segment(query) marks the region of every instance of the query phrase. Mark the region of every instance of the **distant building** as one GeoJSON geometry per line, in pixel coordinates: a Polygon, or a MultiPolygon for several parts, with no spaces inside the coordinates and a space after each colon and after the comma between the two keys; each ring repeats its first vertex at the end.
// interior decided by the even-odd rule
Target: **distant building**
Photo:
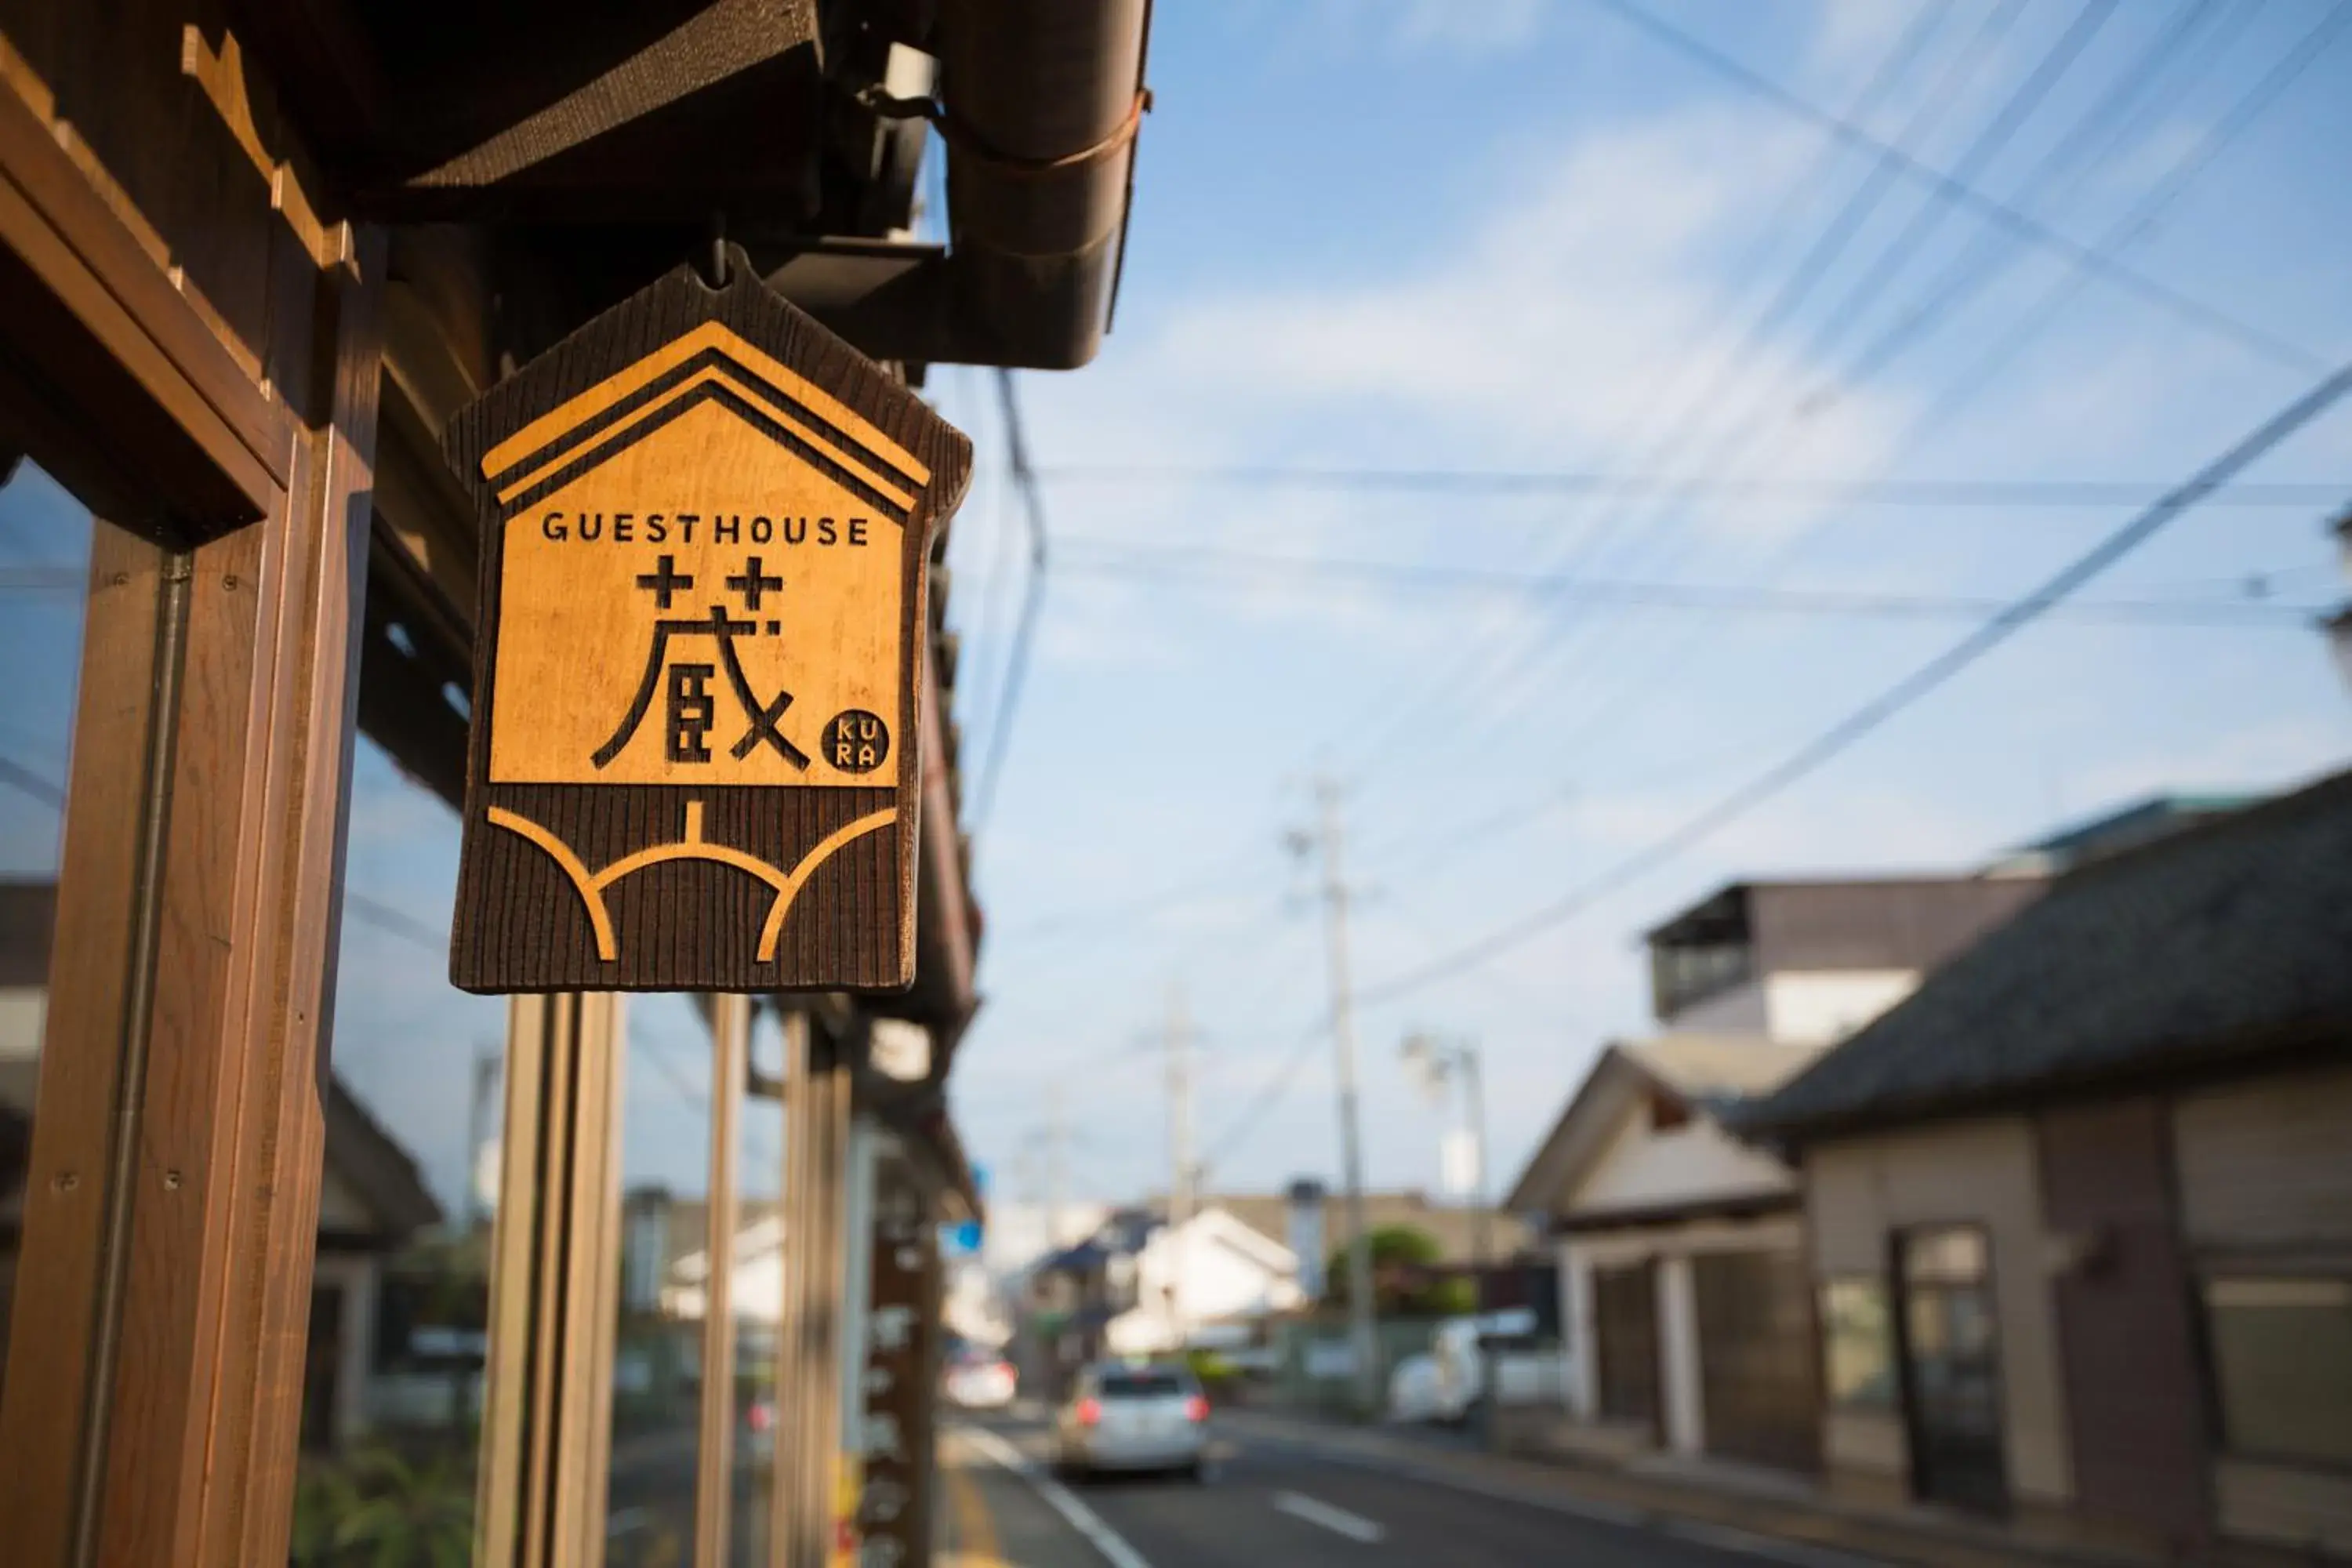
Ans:
{"type": "Polygon", "coordinates": [[[2042,899],[1928,978],[1909,998],[1733,1121],[1801,1160],[1823,1343],[1826,1464],[1839,1489],[1993,1511],[2059,1531],[2122,1533],[2192,1561],[2217,1561],[2231,1541],[2305,1552],[2352,1552],[2352,773],[2128,848],[2084,858],[2042,899]]]}
{"type": "Polygon", "coordinates": [[[1759,1036],[1785,1042],[1823,1044],[1844,1037],[1911,992],[1927,972],[2042,895],[2047,879],[2028,866],[2014,871],[1939,878],[1748,880],[1729,884],[1646,933],[1654,1016],[1664,1029],[1683,1034],[1759,1036]]]}
{"type": "Polygon", "coordinates": [[[2252,793],[2162,793],[2106,813],[2046,837],[1996,862],[1994,869],[2004,874],[2024,871],[2057,874],[2208,823],[2259,804],[2265,796],[2252,793]]]}
{"type": "Polygon", "coordinates": [[[1810,1285],[1794,1173],[1778,1159],[1734,1140],[1717,1121],[1727,1109],[1776,1087],[1811,1060],[1821,1047],[1743,1037],[1672,1036],[1608,1046],[1521,1175],[1507,1201],[1515,1211],[1541,1218],[1557,1247],[1566,1367],[1564,1388],[1572,1427],[1559,1434],[1563,1447],[1628,1450],[1651,1447],[1810,1470],[1817,1463],[1819,1415],[1810,1285]]]}
{"type": "Polygon", "coordinates": [[[1660,1037],[1608,1045],[1522,1173],[1506,1204],[1542,1226],[1557,1262],[1568,1424],[1553,1435],[1567,1447],[1631,1452],[1651,1447],[1811,1470],[1820,1462],[1820,1420],[1811,1295],[1795,1172],[1769,1152],[1742,1144],[1721,1122],[1737,1107],[1778,1087],[1825,1049],[1907,995],[1940,963],[2043,894],[2048,882],[2037,866],[1941,877],[1747,879],[1726,886],[1655,927],[1645,938],[1660,1037]]]}

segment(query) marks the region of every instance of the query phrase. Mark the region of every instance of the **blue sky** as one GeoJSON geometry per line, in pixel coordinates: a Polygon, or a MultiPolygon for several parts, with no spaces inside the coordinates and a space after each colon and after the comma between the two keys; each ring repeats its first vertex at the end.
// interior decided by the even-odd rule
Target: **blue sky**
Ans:
{"type": "MultiPolygon", "coordinates": [[[[2064,237],[2301,354],[2300,362],[2074,268],[1895,177],[1867,200],[1873,161],[1583,0],[1467,5],[1362,0],[1284,5],[1160,7],[1118,327],[1095,366],[1020,387],[1057,548],[1031,680],[978,855],[987,1004],[958,1065],[955,1104],[971,1144],[1016,1194],[1054,1082],[1080,1123],[1076,1184],[1116,1198],[1165,1183],[1165,1110],[1150,1037],[1180,982],[1202,1034],[1204,1143],[1271,1080],[1324,1011],[1321,930],[1281,834],[1310,815],[1307,780],[1324,768],[1348,782],[1357,974],[1368,987],[1552,900],[1658,836],[1962,634],[1967,624],[1607,608],[1296,575],[1244,558],[1298,555],[1534,574],[1575,563],[1591,579],[2006,596],[2033,584],[2131,513],[2130,506],[1869,507],[1807,500],[1809,480],[2180,480],[2352,352],[2352,199],[2327,152],[2352,143],[2352,42],[2337,37],[2226,146],[2206,141],[2326,16],[2320,4],[2124,5],[2085,22],[2074,3],[1959,4],[1916,35],[1916,8],[1887,4],[1659,4],[1652,13],[1807,100],[1844,111],[1900,46],[1911,53],[1864,122],[2064,237]],[[1182,468],[1258,466],[1663,473],[1681,485],[1637,497],[1348,493],[1186,479],[1182,468]],[[1958,276],[1987,279],[1889,360],[1854,374],[1863,349],[1958,276]],[[1846,233],[1793,309],[1750,328],[1843,211],[1846,233]],[[1237,552],[1202,581],[1154,553],[1173,546],[1237,552]],[[2073,30],[2074,58],[1987,139],[2073,30]],[[1694,481],[1782,481],[1768,497],[1694,481]]],[[[1787,795],[1486,969],[1366,1010],[1360,1023],[1370,1173],[1380,1183],[1434,1183],[1439,1124],[1396,1060],[1413,1025],[1475,1034],[1488,1052],[1497,1174],[1507,1178],[1605,1039],[1646,1024],[1638,931],[1735,875],[1955,868],[2153,788],[2279,786],[2346,763],[2352,710],[2315,636],[2286,616],[2263,628],[2053,623],[2029,632],[1787,795]]],[[[2261,574],[2274,605],[2320,604],[2338,593],[2321,506],[2207,506],[2132,557],[2085,597],[2227,602],[2261,574]]],[[[950,556],[968,659],[959,703],[970,764],[992,731],[1015,577],[1001,426],[982,373],[945,371],[933,384],[983,459],[950,556]]],[[[1275,1108],[1222,1152],[1215,1184],[1261,1189],[1338,1164],[1327,1050],[1317,1050],[1275,1108]]],[[[2338,410],[2277,451],[2250,479],[2352,483],[2352,414],[2338,410]]]]}
{"type": "MultiPolygon", "coordinates": [[[[1630,26],[1602,0],[1197,0],[1160,7],[1118,328],[1091,368],[1020,381],[1057,558],[994,809],[976,835],[985,1003],[956,1069],[955,1111],[1002,1194],[1031,1191],[1048,1089],[1058,1085],[1076,1127],[1073,1190],[1118,1199],[1165,1184],[1167,1117],[1152,1037],[1180,983],[1202,1037],[1201,1131],[1216,1186],[1259,1189],[1336,1169],[1320,925],[1283,835],[1308,819],[1316,772],[1345,782],[1357,978],[1370,988],[1555,900],[1670,829],[1962,634],[1969,622],[1671,609],[1377,582],[1262,564],[1264,555],[1665,584],[2002,598],[2031,586],[2130,514],[2129,505],[1883,506],[1826,500],[1822,482],[2100,480],[2158,489],[2186,477],[2351,353],[2351,37],[2337,37],[2223,147],[2210,139],[2331,14],[2318,0],[2132,0],[2084,16],[2074,0],[1959,0],[1935,15],[1879,0],[1652,0],[1654,15],[1809,102],[1860,113],[1868,130],[2133,269],[2136,293],[1960,211],[1630,26]],[[1663,479],[1632,495],[1409,493],[1210,482],[1183,470],[1250,466],[1580,472],[1663,479]],[[1972,287],[1880,363],[1860,356],[1957,278],[1972,287]],[[1304,1066],[1243,1137],[1229,1131],[1302,1048],[1304,1066]]],[[[2182,626],[2054,620],[2028,632],[1787,795],[1493,963],[1360,1015],[1368,1169],[1381,1184],[1435,1183],[1439,1124],[1395,1054],[1413,1026],[1475,1035],[1486,1049],[1497,1176],[1507,1179],[1605,1040],[1646,1025],[1638,932],[1734,876],[1957,868],[2155,788],[2276,788],[2352,762],[2352,703],[2310,629],[2284,612],[2266,626],[2182,626]]],[[[458,1201],[472,1052],[503,1030],[505,1004],[449,992],[438,943],[355,917],[345,921],[336,1067],[458,1201]]],[[[2319,605],[2342,594],[2317,503],[2196,510],[2084,595],[2202,606],[2319,605]]],[[[982,457],[950,551],[968,779],[996,732],[1021,548],[991,381],[950,367],[930,387],[982,457]]],[[[349,887],[437,934],[455,890],[457,821],[362,741],[355,775],[349,887]]],[[[630,1177],[701,1190],[708,1047],[685,1002],[635,1003],[624,1162],[630,1177]]],[[[73,617],[36,595],[0,602],[0,649],[24,672],[0,712],[6,753],[52,781],[66,776],[73,617]]],[[[88,531],[63,493],[29,474],[0,496],[0,550],[10,566],[79,562],[88,531]]],[[[2352,488],[2352,413],[2340,408],[2276,451],[2249,479],[2352,488]]],[[[43,874],[55,864],[55,812],[0,790],[0,873],[43,874]]],[[[753,1108],[746,1190],[773,1191],[774,1108],[753,1108]]]]}

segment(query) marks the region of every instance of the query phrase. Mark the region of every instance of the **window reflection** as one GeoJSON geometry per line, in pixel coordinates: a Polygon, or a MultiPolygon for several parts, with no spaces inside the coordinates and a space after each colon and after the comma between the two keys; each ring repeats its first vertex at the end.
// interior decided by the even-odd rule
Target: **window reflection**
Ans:
{"type": "Polygon", "coordinates": [[[738,1432],[736,1441],[731,1559],[738,1568],[751,1568],[767,1561],[778,1401],[779,1330],[783,1295],[783,1241],[781,1206],[784,1121],[782,1095],[785,1044],[777,1013],[764,1006],[755,1013],[750,1053],[750,1084],[742,1110],[739,1164],[739,1233],[732,1298],[736,1337],[738,1432]]]}
{"type": "Polygon", "coordinates": [[[623,1111],[623,1281],[614,1346],[612,1445],[607,1517],[609,1568],[670,1568],[691,1560],[694,1535],[709,1166],[711,1047],[706,1012],[688,997],[664,994],[631,999],[623,1111]]]}
{"type": "Polygon", "coordinates": [[[470,1560],[484,1358],[489,1235],[494,1217],[505,1004],[456,991],[446,984],[446,933],[457,874],[460,823],[453,807],[404,773],[364,734],[355,751],[318,1242],[302,1406],[303,1468],[293,1530],[296,1562],[321,1565],[462,1563],[470,1560]]]}
{"type": "Polygon", "coordinates": [[[44,1028],[70,751],[86,606],[84,588],[95,524],[87,510],[38,468],[26,460],[0,487],[0,667],[10,674],[0,685],[0,1361],[4,1361],[13,1302],[44,1028]]]}

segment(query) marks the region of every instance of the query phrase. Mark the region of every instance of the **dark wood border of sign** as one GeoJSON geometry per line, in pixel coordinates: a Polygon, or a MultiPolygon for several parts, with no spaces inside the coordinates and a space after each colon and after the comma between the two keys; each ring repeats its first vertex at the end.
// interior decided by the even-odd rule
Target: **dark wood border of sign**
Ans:
{"type": "Polygon", "coordinates": [[[971,471],[971,444],[899,381],[768,289],[740,249],[729,247],[728,282],[715,288],[684,265],[581,328],[454,416],[443,450],[474,501],[480,524],[479,593],[464,841],[451,943],[450,981],[470,992],[653,991],[895,993],[914,982],[928,563],[933,537],[961,501],[971,471]],[[481,464],[499,443],[702,325],[715,321],[861,416],[931,471],[927,484],[906,483],[916,498],[902,531],[901,681],[893,784],[869,789],[826,786],[491,784],[488,745],[500,696],[490,689],[500,627],[500,568],[508,512],[481,464]],[[777,885],[709,857],[665,859],[610,883],[609,926],[602,937],[579,878],[535,839],[491,821],[493,808],[563,843],[590,873],[640,851],[688,839],[743,851],[782,874],[811,859],[788,901],[772,959],[759,958],[760,940],[781,895],[777,885]],[[893,806],[897,818],[817,858],[810,852],[893,806]]]}

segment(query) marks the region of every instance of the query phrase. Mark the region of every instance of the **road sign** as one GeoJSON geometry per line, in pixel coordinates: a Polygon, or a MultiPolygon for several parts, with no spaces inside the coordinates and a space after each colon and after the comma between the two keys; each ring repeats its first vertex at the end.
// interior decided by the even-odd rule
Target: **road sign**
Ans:
{"type": "Polygon", "coordinates": [[[735,251],[729,283],[714,289],[683,267],[595,320],[458,414],[444,447],[477,502],[483,540],[471,752],[451,974],[467,991],[898,989],[912,981],[919,708],[929,545],[968,482],[971,444],[904,386],[769,290],[735,251]]]}

